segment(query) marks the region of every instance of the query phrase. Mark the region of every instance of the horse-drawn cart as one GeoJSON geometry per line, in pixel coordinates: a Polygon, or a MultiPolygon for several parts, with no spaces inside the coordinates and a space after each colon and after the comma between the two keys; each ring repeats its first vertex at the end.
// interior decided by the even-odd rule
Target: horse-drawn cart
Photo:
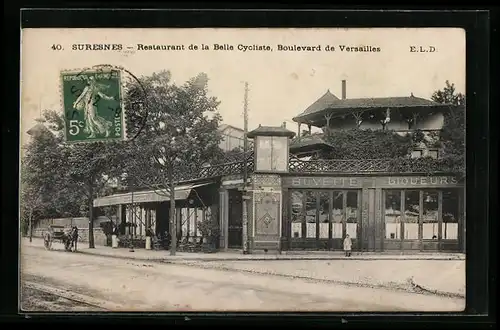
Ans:
{"type": "Polygon", "coordinates": [[[45,232],[43,236],[44,244],[45,248],[49,251],[52,247],[52,243],[56,240],[63,244],[66,251],[70,251],[74,248],[75,252],[77,248],[78,232],[78,227],[73,227],[65,231],[65,227],[60,225],[49,225],[47,232],[45,232]]]}

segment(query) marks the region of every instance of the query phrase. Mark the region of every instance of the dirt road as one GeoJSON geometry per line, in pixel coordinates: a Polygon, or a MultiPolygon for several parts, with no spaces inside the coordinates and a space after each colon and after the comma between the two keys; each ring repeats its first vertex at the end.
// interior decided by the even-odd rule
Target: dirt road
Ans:
{"type": "MultiPolygon", "coordinates": [[[[367,311],[371,312],[386,311],[461,311],[465,305],[465,299],[459,299],[392,291],[379,289],[348,287],[311,280],[286,278],[270,275],[254,274],[203,268],[185,265],[135,261],[60,251],[47,251],[39,248],[23,246],[21,252],[21,283],[42,286],[37,289],[67,296],[69,292],[76,296],[74,300],[82,304],[74,308],[91,310],[94,308],[117,311],[367,311]]],[[[39,309],[33,302],[34,292],[24,289],[21,298],[23,310],[39,309]]],[[[56,307],[60,309],[65,307],[60,304],[56,307]]]]}

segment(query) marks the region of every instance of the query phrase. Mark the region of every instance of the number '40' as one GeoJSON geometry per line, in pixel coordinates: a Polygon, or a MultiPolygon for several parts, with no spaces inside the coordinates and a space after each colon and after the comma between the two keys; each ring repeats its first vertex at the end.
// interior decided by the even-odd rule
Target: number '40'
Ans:
{"type": "Polygon", "coordinates": [[[51,47],[52,50],[61,50],[63,49],[62,45],[58,44],[53,44],[51,47]]]}

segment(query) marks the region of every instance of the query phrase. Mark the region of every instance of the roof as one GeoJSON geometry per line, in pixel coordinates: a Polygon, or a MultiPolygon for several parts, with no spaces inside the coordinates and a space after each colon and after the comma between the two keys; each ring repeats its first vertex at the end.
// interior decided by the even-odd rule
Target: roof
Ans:
{"type": "Polygon", "coordinates": [[[241,131],[245,131],[244,130],[235,126],[227,124],[222,124],[220,125],[219,125],[218,129],[219,131],[223,131],[229,128],[231,128],[235,130],[241,131]]]}
{"type": "Polygon", "coordinates": [[[35,135],[40,133],[44,131],[50,131],[46,126],[41,123],[37,123],[37,124],[30,128],[26,133],[29,135],[35,135]]]}
{"type": "Polygon", "coordinates": [[[319,100],[314,103],[301,114],[293,118],[294,121],[299,121],[307,117],[311,117],[328,109],[334,116],[352,112],[356,110],[365,110],[381,108],[428,108],[450,106],[447,104],[442,104],[423,98],[412,96],[406,97],[393,97],[371,98],[358,98],[338,100],[327,103],[323,101],[319,102],[324,105],[313,107],[319,100]]]}
{"type": "Polygon", "coordinates": [[[324,94],[304,111],[303,114],[313,113],[324,109],[329,107],[329,106],[335,102],[341,100],[329,91],[331,90],[326,90],[328,91],[324,94]]]}
{"type": "Polygon", "coordinates": [[[330,148],[334,147],[323,139],[324,135],[323,133],[313,133],[315,134],[308,135],[293,139],[290,144],[290,149],[295,151],[298,150],[308,150],[316,146],[324,148],[325,147],[330,148]]]}
{"type": "Polygon", "coordinates": [[[252,138],[256,136],[286,136],[292,138],[295,136],[295,132],[289,130],[284,127],[280,126],[264,126],[258,125],[260,126],[256,129],[255,129],[247,134],[247,137],[252,138]]]}

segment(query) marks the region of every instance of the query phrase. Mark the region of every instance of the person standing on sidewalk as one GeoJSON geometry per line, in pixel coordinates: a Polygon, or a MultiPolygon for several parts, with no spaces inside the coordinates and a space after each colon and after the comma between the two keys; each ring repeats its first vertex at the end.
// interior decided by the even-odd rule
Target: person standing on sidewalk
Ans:
{"type": "Polygon", "coordinates": [[[352,256],[351,255],[352,241],[349,235],[350,234],[346,234],[346,236],[343,242],[343,247],[345,252],[345,256],[348,257],[352,256]]]}

